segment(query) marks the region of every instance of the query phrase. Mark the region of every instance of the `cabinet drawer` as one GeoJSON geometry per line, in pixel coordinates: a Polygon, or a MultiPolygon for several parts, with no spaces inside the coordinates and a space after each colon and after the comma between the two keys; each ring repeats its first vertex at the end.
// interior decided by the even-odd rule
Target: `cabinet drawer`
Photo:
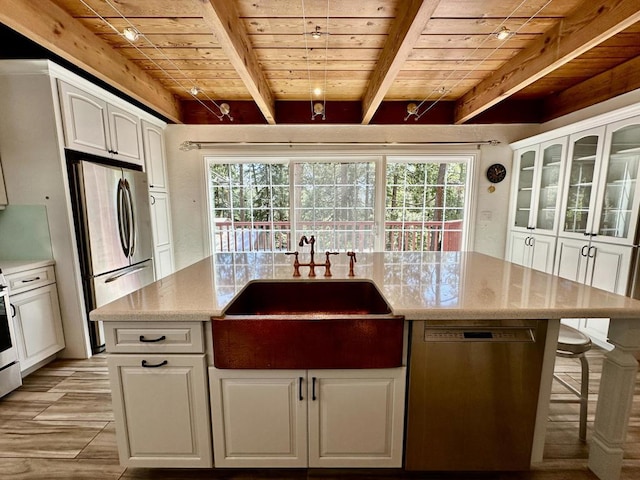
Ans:
{"type": "Polygon", "coordinates": [[[155,323],[127,322],[104,322],[106,341],[106,350],[110,353],[204,353],[203,329],[201,322],[159,322],[155,323]]]}
{"type": "Polygon", "coordinates": [[[47,266],[5,275],[9,284],[9,291],[11,295],[15,295],[24,292],[40,287],[55,283],[55,275],[53,266],[47,266]]]}

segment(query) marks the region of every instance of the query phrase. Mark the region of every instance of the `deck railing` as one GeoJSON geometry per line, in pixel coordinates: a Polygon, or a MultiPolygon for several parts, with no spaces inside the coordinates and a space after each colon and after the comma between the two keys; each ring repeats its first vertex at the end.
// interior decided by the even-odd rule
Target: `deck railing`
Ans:
{"type": "MultiPolygon", "coordinates": [[[[226,220],[216,220],[214,230],[215,252],[281,251],[287,251],[296,246],[291,243],[291,229],[290,222],[234,222],[226,220]]],[[[385,251],[457,251],[461,250],[463,220],[455,220],[440,222],[385,222],[385,251]]],[[[311,231],[317,234],[328,231],[349,239],[348,245],[364,251],[371,248],[373,222],[316,222],[308,226],[298,225],[300,231],[311,231]]],[[[337,244],[347,244],[342,241],[337,244]]]]}

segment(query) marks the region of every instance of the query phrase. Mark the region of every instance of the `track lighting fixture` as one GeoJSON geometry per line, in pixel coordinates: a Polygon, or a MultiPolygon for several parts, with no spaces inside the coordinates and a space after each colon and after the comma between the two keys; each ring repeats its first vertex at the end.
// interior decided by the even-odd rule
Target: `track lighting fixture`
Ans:
{"type": "Polygon", "coordinates": [[[220,121],[222,121],[225,115],[228,117],[230,121],[233,121],[233,117],[230,116],[230,108],[229,104],[225,103],[221,103],[219,106],[220,114],[221,112],[221,117],[219,117],[220,121]]]}
{"type": "Polygon", "coordinates": [[[315,30],[310,34],[313,39],[317,40],[321,38],[322,34],[322,33],[320,30],[321,27],[318,24],[315,28],[315,30]]]}
{"type": "Polygon", "coordinates": [[[404,121],[406,121],[413,115],[417,116],[416,117],[416,121],[418,118],[418,110],[419,110],[418,106],[414,103],[409,103],[407,106],[407,114],[405,118],[404,117],[404,121]]]}
{"type": "Polygon", "coordinates": [[[325,118],[325,113],[324,104],[320,102],[317,102],[313,104],[313,111],[312,120],[314,120],[316,116],[322,116],[323,121],[325,118]]]}
{"type": "Polygon", "coordinates": [[[516,33],[512,31],[511,30],[504,26],[495,34],[495,35],[498,40],[506,40],[512,36],[516,33]]]}
{"type": "Polygon", "coordinates": [[[138,40],[141,34],[140,33],[136,28],[130,26],[125,28],[124,27],[122,34],[126,39],[132,42],[134,42],[138,40]]]}
{"type": "Polygon", "coordinates": [[[321,28],[318,24],[313,31],[309,33],[306,30],[308,25],[305,12],[305,0],[301,0],[302,17],[302,21],[307,67],[307,74],[309,86],[309,100],[311,112],[311,120],[315,120],[316,116],[321,116],[324,121],[326,118],[326,103],[327,81],[328,59],[329,37],[329,6],[330,0],[327,0],[326,11],[326,27],[324,32],[320,31],[321,28]],[[319,40],[323,35],[325,38],[325,43],[324,88],[316,87],[312,88],[311,70],[309,62],[310,56],[310,50],[307,39],[308,34],[315,40],[319,40]],[[322,97],[322,101],[314,101],[314,97],[322,97]]]}
{"type": "Polygon", "coordinates": [[[189,87],[188,85],[192,83],[194,79],[187,76],[175,63],[172,59],[168,58],[164,52],[147,37],[133,26],[133,25],[118,9],[111,0],[102,0],[112,8],[116,15],[122,18],[129,25],[121,31],[106,18],[97,11],[85,0],[79,0],[82,4],[114,32],[126,38],[138,52],[157,68],[161,70],[181,89],[193,95],[194,99],[201,104],[204,108],[221,121],[227,116],[231,122],[234,119],[229,115],[230,109],[228,104],[219,104],[208,95],[207,92],[195,85],[189,87]],[[173,70],[177,71],[184,80],[184,82],[174,77],[171,71],[162,66],[155,58],[149,56],[144,49],[132,42],[144,37],[145,42],[163,57],[163,60],[171,64],[173,70]],[[209,101],[217,107],[220,113],[208,105],[205,100],[209,101]],[[198,98],[199,95],[204,98],[198,98]]]}

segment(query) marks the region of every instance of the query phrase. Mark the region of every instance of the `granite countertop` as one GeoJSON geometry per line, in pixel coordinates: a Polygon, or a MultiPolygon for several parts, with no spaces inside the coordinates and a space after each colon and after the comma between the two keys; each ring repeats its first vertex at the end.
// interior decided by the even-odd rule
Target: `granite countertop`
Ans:
{"type": "MultiPolygon", "coordinates": [[[[600,290],[474,252],[417,253],[413,252],[392,253],[359,253],[355,267],[356,279],[370,279],[374,281],[397,315],[403,315],[409,320],[450,320],[526,318],[536,319],[596,317],[613,318],[640,318],[640,301],[600,290]]],[[[91,312],[90,319],[97,321],[205,321],[220,315],[227,304],[248,281],[255,279],[292,279],[292,259],[282,253],[229,253],[211,256],[124,297],[91,312]]],[[[343,254],[331,258],[333,279],[348,279],[348,258],[343,254]]],[[[324,268],[317,268],[317,276],[313,281],[323,281],[324,268]]],[[[308,280],[308,267],[301,267],[302,280],[308,280]]],[[[305,251],[300,256],[300,263],[307,263],[307,255],[305,251]]],[[[324,255],[317,255],[318,260],[324,260],[324,255]]]]}
{"type": "Polygon", "coordinates": [[[16,273],[32,269],[37,268],[53,265],[55,264],[54,260],[49,259],[47,260],[8,260],[0,259],[0,268],[5,275],[10,274],[16,273]]]}

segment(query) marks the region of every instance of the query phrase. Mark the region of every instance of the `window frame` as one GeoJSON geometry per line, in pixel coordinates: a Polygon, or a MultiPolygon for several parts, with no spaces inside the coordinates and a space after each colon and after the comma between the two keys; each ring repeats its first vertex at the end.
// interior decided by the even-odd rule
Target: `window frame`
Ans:
{"type": "MultiPolygon", "coordinates": [[[[289,190],[290,198],[294,198],[294,164],[299,163],[339,163],[347,161],[348,163],[374,161],[375,167],[375,185],[373,243],[373,252],[385,252],[385,225],[384,214],[386,206],[386,172],[388,162],[410,163],[415,162],[426,163],[455,163],[466,162],[467,168],[465,187],[466,194],[463,212],[464,224],[460,251],[469,250],[474,237],[476,212],[471,206],[477,202],[476,181],[480,152],[470,151],[441,152],[437,151],[415,152],[396,152],[382,153],[352,151],[325,153],[318,155],[304,151],[297,154],[288,151],[279,153],[270,152],[264,155],[229,152],[203,155],[205,189],[207,206],[205,233],[210,255],[215,254],[212,235],[211,191],[209,181],[209,166],[211,162],[235,164],[236,163],[255,163],[288,164],[290,180],[289,190]]],[[[290,203],[291,239],[297,238],[297,229],[295,223],[294,201],[290,203]]]]}

